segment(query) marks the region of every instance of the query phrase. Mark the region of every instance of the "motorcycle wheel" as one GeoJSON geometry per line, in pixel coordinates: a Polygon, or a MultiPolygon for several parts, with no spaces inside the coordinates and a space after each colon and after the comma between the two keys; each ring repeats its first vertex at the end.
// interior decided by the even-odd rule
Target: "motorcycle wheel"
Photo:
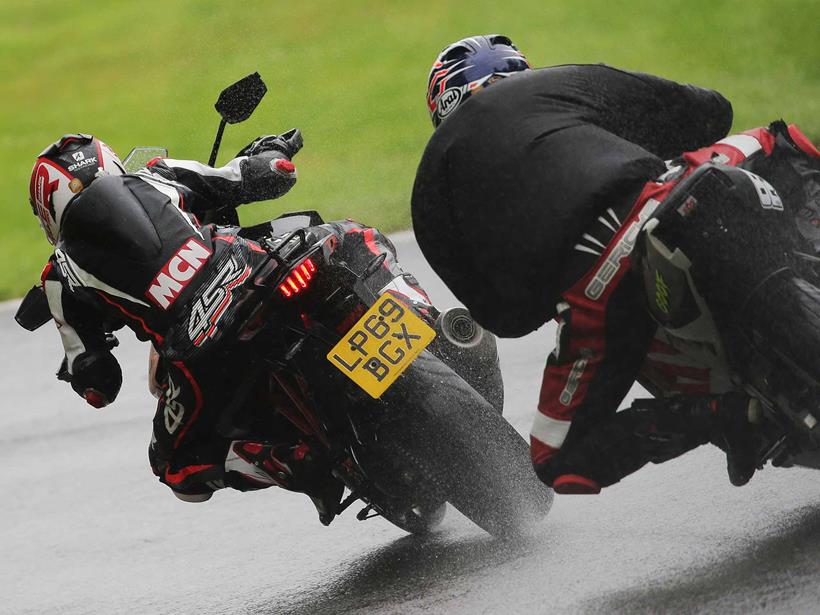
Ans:
{"type": "Polygon", "coordinates": [[[743,316],[750,329],[756,332],[764,343],[760,344],[774,360],[787,363],[810,384],[816,386],[820,383],[820,289],[806,280],[793,275],[781,275],[772,277],[759,287],[747,301],[743,316]]]}
{"type": "Polygon", "coordinates": [[[395,511],[391,509],[385,509],[379,510],[379,513],[392,524],[409,533],[417,535],[422,535],[427,534],[440,525],[445,516],[447,505],[445,501],[435,506],[419,506],[399,511],[395,511]]]}
{"type": "Polygon", "coordinates": [[[514,537],[534,528],[549,511],[553,498],[553,492],[537,478],[532,467],[527,443],[492,406],[449,367],[425,350],[382,398],[389,406],[397,406],[396,411],[406,428],[403,443],[414,454],[423,457],[435,471],[435,478],[453,506],[488,533],[501,537],[514,537]]]}
{"type": "MultiPolygon", "coordinates": [[[[377,490],[370,494],[369,502],[380,515],[398,527],[412,534],[426,534],[440,525],[446,513],[446,498],[443,492],[445,488],[438,478],[437,473],[428,460],[412,453],[404,442],[405,434],[383,432],[381,446],[369,452],[376,455],[365,466],[377,490]],[[388,449],[381,448],[386,444],[388,449]]],[[[359,456],[360,460],[368,459],[363,451],[359,456]]]]}

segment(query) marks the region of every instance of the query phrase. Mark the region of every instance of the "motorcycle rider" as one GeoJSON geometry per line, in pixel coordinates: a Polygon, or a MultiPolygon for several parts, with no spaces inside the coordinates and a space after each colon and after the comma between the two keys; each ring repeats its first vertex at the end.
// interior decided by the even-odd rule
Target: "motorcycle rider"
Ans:
{"type": "MultiPolygon", "coordinates": [[[[744,485],[755,472],[759,442],[759,404],[734,388],[728,377],[677,351],[649,315],[643,284],[632,254],[638,230],[655,206],[679,186],[673,197],[686,200],[699,168],[726,183],[749,182],[777,194],[766,181],[732,169],[735,165],[762,173],[778,187],[787,175],[804,177],[820,168],[820,153],[796,127],[778,123],[727,138],[732,121],[732,105],[717,92],[603,65],[568,65],[532,70],[507,36],[490,35],[465,38],[442,50],[429,74],[427,101],[435,129],[419,164],[412,196],[413,227],[421,249],[437,273],[482,325],[500,336],[520,337],[555,317],[559,337],[545,369],[537,411],[531,432],[531,452],[537,475],[559,493],[596,493],[650,462],[666,461],[708,441],[726,450],[729,478],[734,485],[744,485]],[[636,379],[657,397],[617,413],[617,408],[636,379]]],[[[805,239],[818,241],[820,203],[799,195],[791,203],[805,239]]]]}
{"type": "MultiPolygon", "coordinates": [[[[121,368],[111,352],[112,340],[106,333],[127,325],[141,341],[150,341],[163,360],[158,374],[161,394],[154,419],[149,456],[153,471],[182,501],[201,502],[210,498],[214,490],[227,486],[244,491],[274,485],[308,494],[325,524],[332,519],[344,487],[317,460],[322,452],[283,425],[281,442],[232,441],[216,433],[217,418],[232,401],[247,364],[233,340],[234,327],[247,312],[242,285],[266,253],[252,237],[254,229],[200,224],[203,214],[215,210],[231,213],[238,204],[284,196],[296,182],[297,174],[291,159],[302,145],[298,131],[256,139],[224,167],[214,168],[195,161],[156,158],[137,173],[127,174],[115,152],[102,141],[87,134],[68,134],[45,149],[36,160],[30,182],[30,204],[54,250],[43,272],[42,284],[66,353],[59,375],[91,405],[99,409],[115,401],[122,381],[121,368]]],[[[386,268],[395,263],[393,245],[377,231],[350,221],[327,226],[347,241],[362,241],[379,253],[387,251],[386,268]]]]}

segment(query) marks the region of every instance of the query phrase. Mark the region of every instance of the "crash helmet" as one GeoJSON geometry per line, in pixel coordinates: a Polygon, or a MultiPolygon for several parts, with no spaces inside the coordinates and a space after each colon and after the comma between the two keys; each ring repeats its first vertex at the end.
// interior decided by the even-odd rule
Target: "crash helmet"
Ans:
{"type": "Polygon", "coordinates": [[[108,145],[91,135],[79,133],[66,135],[46,148],[38,157],[33,168],[30,183],[30,202],[33,212],[38,218],[47,238],[52,245],[56,244],[64,211],[70,202],[92,183],[94,179],[103,175],[120,175],[125,173],[123,165],[117,155],[108,145]]]}
{"type": "Polygon", "coordinates": [[[427,103],[433,124],[437,126],[474,93],[499,79],[506,77],[514,73],[530,69],[529,63],[508,37],[496,34],[467,37],[448,46],[439,54],[430,70],[428,80],[427,103]]]}

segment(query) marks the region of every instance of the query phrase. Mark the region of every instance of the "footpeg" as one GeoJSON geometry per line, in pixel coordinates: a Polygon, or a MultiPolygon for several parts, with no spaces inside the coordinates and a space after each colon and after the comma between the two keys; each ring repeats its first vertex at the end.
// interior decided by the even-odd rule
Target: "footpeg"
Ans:
{"type": "Polygon", "coordinates": [[[357,520],[362,521],[378,516],[381,514],[374,510],[372,505],[367,504],[362,510],[358,512],[356,516],[357,520]]]}

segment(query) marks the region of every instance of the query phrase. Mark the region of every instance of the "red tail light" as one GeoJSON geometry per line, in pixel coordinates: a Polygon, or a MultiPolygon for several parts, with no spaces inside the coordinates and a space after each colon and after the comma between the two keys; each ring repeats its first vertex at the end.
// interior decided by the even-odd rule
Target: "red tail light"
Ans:
{"type": "Polygon", "coordinates": [[[316,271],[316,267],[311,258],[307,258],[294,268],[288,276],[283,281],[278,288],[285,298],[290,298],[300,293],[310,285],[316,271]]]}

